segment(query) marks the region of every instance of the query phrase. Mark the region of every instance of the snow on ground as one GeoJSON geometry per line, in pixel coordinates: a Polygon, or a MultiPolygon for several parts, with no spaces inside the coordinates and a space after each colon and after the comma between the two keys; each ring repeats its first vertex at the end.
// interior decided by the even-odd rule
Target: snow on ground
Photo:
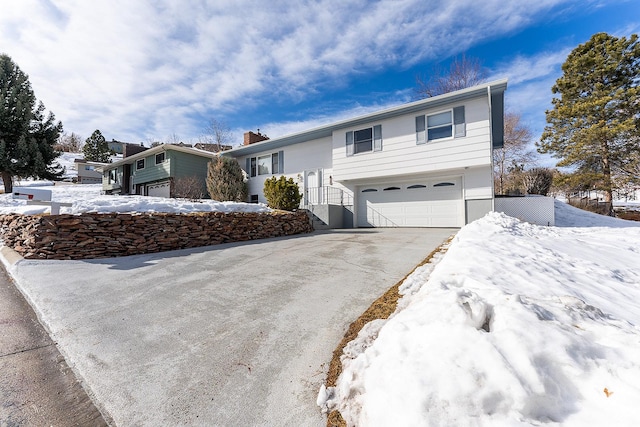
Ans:
{"type": "MultiPolygon", "coordinates": [[[[14,187],[27,186],[34,188],[40,188],[52,191],[52,201],[64,203],[72,203],[73,207],[61,207],[61,213],[76,214],[87,212],[97,212],[101,213],[114,212],[171,212],[175,213],[206,212],[216,211],[223,212],[239,211],[244,212],[265,212],[270,210],[266,205],[230,202],[219,202],[205,199],[195,202],[183,199],[141,196],[119,196],[101,195],[102,184],[81,184],[53,185],[49,182],[42,181],[15,182],[14,187]]],[[[12,199],[12,194],[0,194],[0,214],[14,213],[29,214],[38,214],[48,212],[50,208],[46,206],[29,206],[25,200],[12,199]]]]}
{"type": "Polygon", "coordinates": [[[335,389],[321,390],[317,402],[326,409],[338,408],[350,426],[501,426],[505,425],[640,426],[640,224],[581,211],[556,201],[556,227],[542,227],[524,223],[500,213],[492,213],[462,228],[438,263],[418,268],[401,287],[402,298],[395,314],[387,321],[378,320],[362,331],[343,357],[344,370],[335,389]]]}

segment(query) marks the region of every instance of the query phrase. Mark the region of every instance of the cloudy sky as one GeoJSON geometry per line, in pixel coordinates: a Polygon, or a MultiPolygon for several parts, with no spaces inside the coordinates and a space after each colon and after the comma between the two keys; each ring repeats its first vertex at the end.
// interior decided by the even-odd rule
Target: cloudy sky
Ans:
{"type": "Polygon", "coordinates": [[[376,1],[354,0],[269,0],[0,0],[0,53],[6,53],[28,74],[37,97],[62,121],[66,132],[74,132],[86,138],[97,128],[109,139],[131,142],[165,141],[174,138],[194,143],[212,118],[228,124],[239,144],[243,131],[258,129],[272,137],[413,100],[416,75],[428,76],[438,64],[446,68],[453,57],[464,53],[481,61],[490,79],[508,77],[507,107],[520,113],[538,136],[544,126],[544,112],[550,105],[552,83],[561,75],[561,65],[570,51],[601,30],[621,37],[640,32],[640,7],[637,0],[398,0],[376,1]]]}

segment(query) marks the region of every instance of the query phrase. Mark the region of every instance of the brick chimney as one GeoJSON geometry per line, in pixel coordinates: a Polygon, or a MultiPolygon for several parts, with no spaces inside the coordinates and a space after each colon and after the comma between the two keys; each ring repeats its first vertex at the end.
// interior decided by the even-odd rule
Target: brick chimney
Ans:
{"type": "Polygon", "coordinates": [[[265,135],[261,134],[258,129],[257,133],[250,131],[244,133],[244,145],[248,145],[270,139],[265,135]]]}

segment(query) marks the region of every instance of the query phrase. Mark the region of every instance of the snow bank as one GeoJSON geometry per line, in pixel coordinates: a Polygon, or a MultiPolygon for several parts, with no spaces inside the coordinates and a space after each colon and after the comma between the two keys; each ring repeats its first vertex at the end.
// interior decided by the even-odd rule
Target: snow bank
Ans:
{"type": "MultiPolygon", "coordinates": [[[[32,187],[41,187],[52,191],[52,201],[74,204],[71,208],[61,207],[61,213],[74,214],[89,212],[107,213],[112,212],[155,212],[178,213],[201,212],[266,212],[271,210],[265,205],[231,202],[219,202],[205,199],[195,202],[183,199],[141,196],[113,196],[101,195],[102,184],[81,185],[77,184],[51,186],[44,182],[40,182],[32,187]]],[[[45,206],[28,206],[24,200],[14,200],[11,194],[0,194],[0,214],[14,213],[29,214],[38,214],[48,212],[49,208],[45,206]]],[[[21,183],[16,183],[15,186],[23,186],[29,182],[21,183]]]]}
{"type": "Polygon", "coordinates": [[[573,426],[596,425],[637,426],[640,395],[640,224],[574,211],[569,205],[557,205],[557,222],[565,227],[540,227],[524,223],[500,213],[492,213],[460,230],[447,252],[428,277],[419,269],[406,280],[405,293],[395,314],[389,320],[364,329],[343,360],[344,370],[335,389],[322,390],[318,400],[325,409],[338,408],[349,425],[365,426],[482,425],[538,425],[545,423],[573,426]],[[569,227],[572,220],[581,227],[569,227]]]}

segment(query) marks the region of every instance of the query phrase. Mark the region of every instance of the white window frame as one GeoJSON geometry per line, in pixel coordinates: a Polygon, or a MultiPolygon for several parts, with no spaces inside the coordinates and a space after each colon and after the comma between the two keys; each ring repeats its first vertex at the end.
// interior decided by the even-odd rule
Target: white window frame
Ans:
{"type": "Polygon", "coordinates": [[[166,154],[164,151],[155,155],[155,164],[157,165],[165,162],[166,160],[166,154]],[[162,160],[160,161],[158,161],[158,160],[161,155],[162,160]]]}
{"type": "Polygon", "coordinates": [[[247,175],[250,177],[263,176],[267,175],[284,174],[284,151],[277,151],[272,153],[253,157],[247,158],[247,175]],[[260,159],[266,160],[268,157],[268,164],[269,172],[260,173],[259,163],[260,159]]]}
{"type": "Polygon", "coordinates": [[[361,128],[346,132],[346,156],[360,155],[380,151],[383,149],[382,127],[381,123],[367,127],[361,128]],[[356,132],[364,131],[369,129],[371,132],[371,148],[368,150],[360,151],[356,152],[357,142],[356,144],[355,136],[356,132]]]}
{"type": "Polygon", "coordinates": [[[425,115],[425,126],[426,138],[427,142],[434,141],[444,141],[449,140],[454,138],[454,124],[453,109],[448,109],[437,112],[425,115]],[[450,120],[448,124],[443,124],[429,127],[429,117],[443,114],[445,113],[449,113],[450,120]],[[433,129],[438,129],[448,127],[450,128],[450,135],[448,136],[436,138],[429,138],[429,131],[433,129]]]}

